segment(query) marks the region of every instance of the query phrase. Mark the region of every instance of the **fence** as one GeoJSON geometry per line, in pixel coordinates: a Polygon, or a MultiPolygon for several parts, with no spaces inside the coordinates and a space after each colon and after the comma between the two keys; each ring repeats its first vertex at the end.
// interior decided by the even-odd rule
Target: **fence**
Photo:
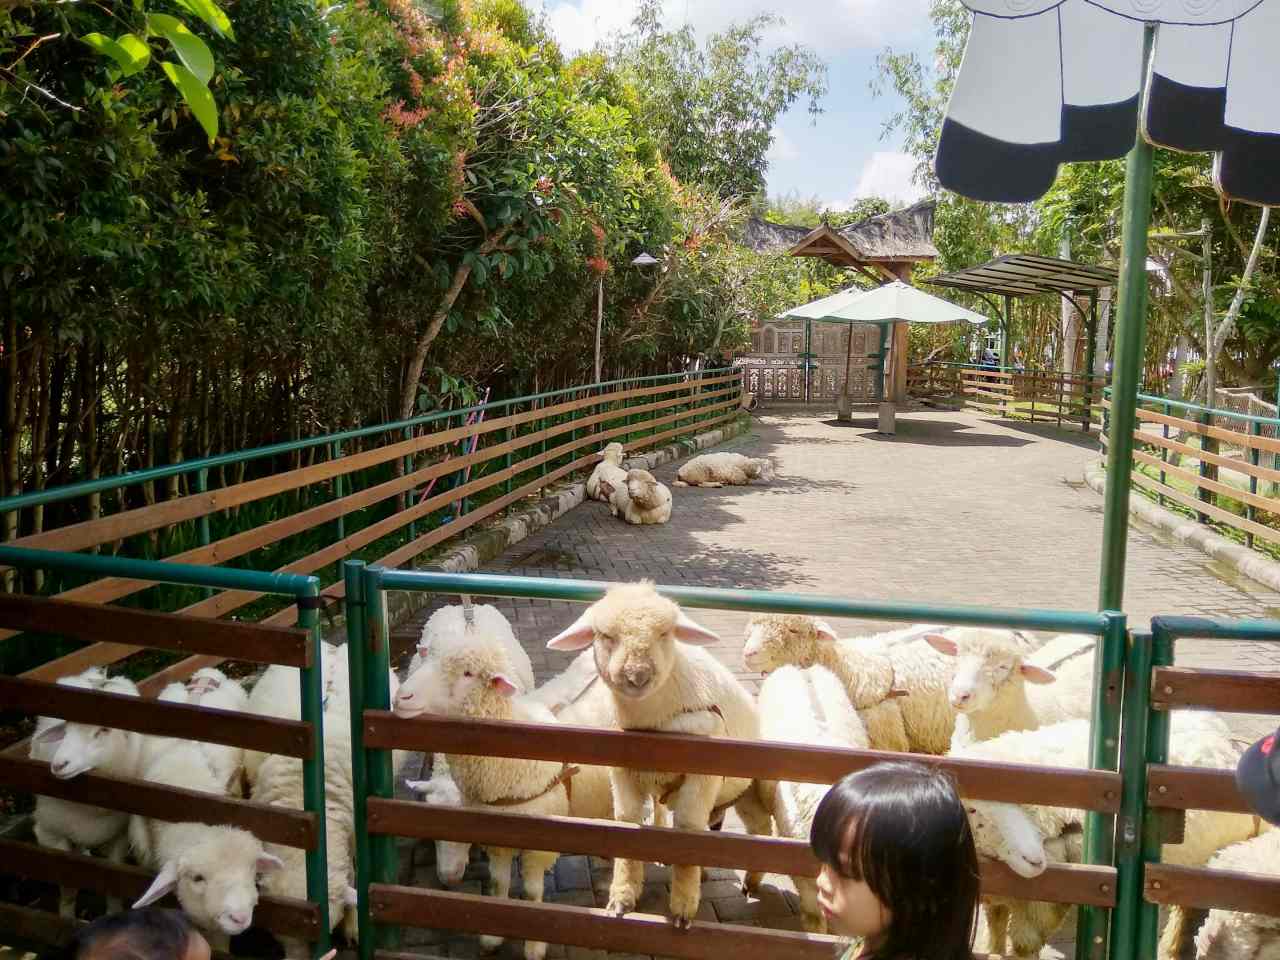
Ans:
{"type": "MultiPolygon", "coordinates": [[[[324,822],[324,774],[320,640],[316,619],[319,582],[315,578],[0,547],[0,562],[16,568],[99,574],[147,582],[287,594],[300,605],[297,629],[230,622],[203,622],[173,615],[14,594],[0,594],[0,627],[63,635],[90,645],[64,659],[58,672],[38,677],[0,677],[0,702],[9,710],[98,724],[131,731],[241,747],[303,760],[303,810],[293,810],[136,780],[87,773],[64,780],[51,775],[49,763],[26,758],[27,741],[7,748],[0,756],[0,788],[83,803],[170,822],[198,822],[239,826],[262,840],[306,850],[307,901],[263,897],[255,913],[255,923],[278,934],[314,943],[317,954],[327,948],[330,933],[324,822]],[[57,686],[51,680],[95,664],[103,652],[122,647],[198,654],[214,665],[227,659],[300,668],[301,720],[272,719],[191,705],[57,686]]],[[[7,839],[0,841],[0,857],[5,871],[33,880],[133,899],[149,888],[153,876],[145,869],[7,839]]],[[[59,915],[15,904],[0,905],[0,927],[37,944],[57,944],[74,922],[59,915]]]]}
{"type": "MultiPolygon", "coordinates": [[[[1280,443],[1275,434],[1280,420],[1202,407],[1155,396],[1139,394],[1132,475],[1134,484],[1152,495],[1160,505],[1172,504],[1194,513],[1201,524],[1212,522],[1232,532],[1252,548],[1258,538],[1273,546],[1280,546],[1280,532],[1271,518],[1280,513],[1280,443]],[[1183,456],[1197,462],[1194,468],[1182,462],[1183,456]],[[1216,426],[1214,422],[1235,424],[1235,429],[1216,426]]],[[[1109,443],[1109,420],[1100,438],[1104,450],[1109,443]]]]}
{"type": "Polygon", "coordinates": [[[1124,712],[1124,798],[1118,853],[1120,910],[1114,945],[1115,957],[1155,957],[1159,904],[1204,910],[1209,908],[1280,915],[1280,875],[1265,876],[1160,864],[1162,842],[1176,842],[1182,826],[1169,827],[1171,816],[1181,818],[1188,809],[1250,813],[1236,787],[1232,772],[1168,766],[1171,710],[1204,709],[1226,712],[1280,714],[1280,676],[1173,667],[1175,641],[1181,638],[1280,641],[1280,621],[1222,622],[1199,618],[1154,618],[1150,633],[1134,634],[1128,655],[1124,712]]]}
{"type": "MultiPolygon", "coordinates": [[[[335,566],[349,556],[369,556],[390,567],[405,563],[568,474],[596,463],[600,446],[614,440],[633,450],[673,439],[733,418],[741,402],[742,373],[721,370],[605,383],[505,401],[127,474],[0,500],[0,514],[18,511],[26,529],[35,528],[55,504],[71,522],[10,541],[12,546],[61,551],[103,550],[189,564],[251,564],[293,574],[333,575],[324,595],[336,599],[345,590],[335,566]],[[170,499],[131,508],[129,501],[161,482],[170,499]],[[276,473],[270,468],[281,458],[302,456],[329,458],[276,473]],[[198,545],[172,553],[162,549],[187,537],[198,545]],[[102,516],[104,493],[119,510],[102,516]],[[211,487],[210,480],[229,473],[233,483],[211,487]],[[344,455],[344,444],[378,444],[344,455]],[[243,480],[243,471],[252,466],[263,475],[243,480]],[[435,460],[422,466],[417,460],[432,452],[435,460]],[[227,535],[213,537],[214,523],[227,535]]],[[[277,609],[262,590],[236,590],[213,594],[203,591],[177,611],[192,617],[219,618],[232,613],[270,625],[291,625],[297,612],[294,606],[277,609]]],[[[101,604],[137,596],[155,581],[110,577],[58,591],[60,598],[101,604]]],[[[118,642],[75,655],[77,668],[118,662],[138,648],[118,642]]],[[[29,668],[40,659],[0,643],[0,669],[7,673],[29,668]]],[[[210,661],[198,655],[179,663],[156,684],[184,678],[210,661]]],[[[51,677],[66,674],[70,660],[57,658],[28,676],[51,677]]],[[[13,631],[0,631],[0,642],[15,636],[13,631]]],[[[5,575],[11,589],[16,580],[12,571],[5,575]]]]}
{"type": "Polygon", "coordinates": [[[1078,422],[1086,431],[1100,415],[1104,377],[1055,371],[1029,370],[937,362],[908,367],[908,395],[916,397],[966,397],[966,404],[987,413],[1045,422],[1055,422],[1059,425],[1078,422]]]}
{"type": "MultiPolygon", "coordinates": [[[[694,922],[690,930],[676,931],[664,918],[634,913],[620,919],[579,908],[398,887],[394,836],[451,840],[705,866],[720,866],[815,877],[819,866],[802,841],[498,813],[490,809],[451,809],[393,800],[389,750],[402,749],[598,764],[672,772],[827,783],[895,754],[716,739],[712,750],[702,737],[558,727],[553,738],[540,726],[424,717],[405,721],[389,713],[389,643],[384,596],[390,590],[590,602],[602,596],[607,584],[580,581],[406,572],[346,564],[349,603],[348,648],[351,656],[353,768],[356,772],[358,875],[361,958],[391,958],[397,924],[543,940],[597,949],[690,958],[720,957],[729,950],[758,951],[796,960],[830,960],[834,945],[828,938],[694,922]]],[[[1056,865],[1036,880],[1020,879],[1000,864],[984,863],[981,883],[988,894],[1083,905],[1079,957],[1105,957],[1106,910],[1115,904],[1115,873],[1111,866],[1111,817],[1119,808],[1121,786],[1116,767],[1125,623],[1123,615],[875,603],[773,593],[692,588],[658,588],[687,607],[1010,627],[1087,633],[1100,637],[1090,770],[1065,770],[936,758],[929,761],[953,773],[966,797],[1003,801],[1066,804],[1087,810],[1085,865],[1056,865]]]]}

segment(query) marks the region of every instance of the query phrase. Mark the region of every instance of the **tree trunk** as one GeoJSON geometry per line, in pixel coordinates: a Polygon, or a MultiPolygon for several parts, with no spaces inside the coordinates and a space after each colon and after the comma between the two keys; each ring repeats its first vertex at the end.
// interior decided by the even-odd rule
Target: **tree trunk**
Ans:
{"type": "MultiPolygon", "coordinates": [[[[468,280],[472,271],[471,263],[464,261],[455,270],[450,284],[430,318],[426,329],[419,337],[407,364],[401,392],[399,419],[409,419],[413,414],[416,402],[418,385],[430,346],[439,333],[468,280]]],[[[509,225],[503,227],[485,239],[475,253],[478,257],[495,251],[510,230],[509,225]]]]}

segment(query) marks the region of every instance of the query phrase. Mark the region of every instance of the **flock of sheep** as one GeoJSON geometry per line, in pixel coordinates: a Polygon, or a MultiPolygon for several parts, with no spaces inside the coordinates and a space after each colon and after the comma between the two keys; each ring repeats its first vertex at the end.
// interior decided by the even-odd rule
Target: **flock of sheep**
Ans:
{"type": "MultiPolygon", "coordinates": [[[[103,854],[119,864],[129,856],[158,875],[135,906],[144,906],[172,893],[217,950],[227,951],[230,937],[249,929],[260,893],[306,900],[305,852],[298,848],[261,841],[244,829],[191,822],[174,822],[38,796],[33,824],[38,844],[60,850],[103,854]]],[[[66,780],[85,773],[127,778],[294,809],[303,809],[302,760],[291,757],[264,754],[239,748],[40,717],[31,742],[31,758],[49,762],[52,775],[66,780]]],[[[349,718],[350,696],[346,649],[323,645],[324,729],[329,910],[334,926],[341,924],[349,939],[355,939],[353,784],[349,718]]],[[[297,668],[275,665],[263,672],[250,692],[216,668],[198,670],[186,684],[172,683],[162,691],[158,699],[293,720],[301,719],[300,678],[297,668]]],[[[100,667],[58,680],[60,685],[138,697],[137,686],[124,677],[108,677],[100,667]]],[[[76,890],[63,889],[59,902],[62,916],[75,916],[76,890]]],[[[283,944],[290,959],[310,956],[306,942],[286,938],[283,944]]],[[[392,691],[399,684],[392,672],[392,691]]]]}
{"type": "MultiPolygon", "coordinates": [[[[746,630],[743,658],[747,668],[766,674],[757,699],[704,646],[718,639],[645,583],[617,586],[547,644],[552,650],[583,651],[562,674],[535,688],[530,662],[508,621],[494,607],[445,607],[430,618],[392,709],[406,719],[426,714],[895,751],[1086,769],[1095,640],[1066,634],[1043,642],[1013,631],[918,626],[870,637],[841,640],[823,621],[803,616],[755,615],[746,630]]],[[[653,823],[688,830],[715,829],[732,806],[750,832],[806,840],[823,785],[698,775],[680,775],[520,759],[436,755],[430,779],[408,785],[433,803],[499,808],[507,812],[653,823]]],[[[966,804],[979,853],[1026,877],[1037,877],[1052,863],[1081,863],[1084,810],[970,800],[966,804]]],[[[1187,866],[1227,864],[1267,875],[1280,872],[1280,834],[1247,815],[1193,810],[1188,815],[1184,842],[1164,846],[1164,861],[1187,866]]],[[[1021,958],[1034,958],[1067,918],[1068,906],[984,897],[989,950],[1021,958]]],[[[1240,960],[1280,946],[1280,932],[1272,918],[1213,911],[1197,933],[1197,955],[1208,960],[1240,960]]],[[[1231,769],[1241,752],[1219,715],[1181,712],[1174,714],[1170,764],[1231,769]]],[[[512,860],[519,854],[526,898],[541,900],[544,872],[555,862],[557,852],[490,849],[491,892],[509,896],[512,860]]],[[[676,925],[688,925],[699,908],[701,868],[673,865],[669,911],[676,925]]],[[[607,905],[616,915],[635,910],[644,874],[642,863],[617,859],[607,905]]],[[[459,882],[468,861],[469,845],[437,842],[439,879],[447,886],[459,882]]],[[[812,877],[795,877],[805,930],[824,931],[812,877]]],[[[1171,911],[1158,955],[1172,960],[1190,933],[1181,910],[1171,911]]],[[[546,944],[528,942],[526,960],[542,960],[546,944]]],[[[762,878],[748,873],[743,884],[753,891],[762,878]]],[[[494,949],[501,938],[486,937],[481,946],[494,949]]]]}
{"type": "MultiPolygon", "coordinates": [[[[602,458],[586,482],[587,498],[607,503],[613,516],[635,525],[666,523],[670,519],[673,501],[671,490],[645,469],[623,469],[625,450],[621,443],[611,443],[602,450],[602,458]]],[[[716,488],[728,485],[745,485],[756,479],[768,481],[774,477],[773,465],[768,459],[747,457],[737,453],[719,452],[695,457],[683,464],[677,474],[676,486],[697,486],[716,488]]]]}
{"type": "MultiPolygon", "coordinates": [[[[1041,641],[1011,630],[920,626],[844,640],[822,621],[804,616],[756,615],[747,625],[742,661],[765,676],[757,699],[704,647],[719,640],[646,582],[616,587],[546,645],[555,650],[582,651],[564,672],[539,687],[510,622],[493,606],[448,606],[430,616],[403,683],[391,675],[392,709],[403,718],[426,714],[904,752],[1086,769],[1095,640],[1071,634],[1041,641]]],[[[429,779],[406,782],[431,803],[702,830],[718,828],[731,806],[751,833],[806,840],[823,785],[701,775],[680,775],[522,759],[436,754],[429,779]]],[[[34,831],[43,847],[101,853],[118,863],[130,856],[157,876],[139,906],[172,892],[219,950],[251,925],[260,893],[306,899],[305,856],[296,848],[262,842],[242,828],[160,820],[39,796],[34,831]]],[[[303,807],[302,762],[293,758],[41,717],[30,752],[64,780],[90,771],[296,809],[303,807]]],[[[355,940],[353,789],[346,649],[324,646],[323,675],[329,910],[333,925],[355,940]]],[[[1051,864],[1082,861],[1083,810],[970,800],[966,804],[979,852],[1029,879],[1051,864]]],[[[1280,834],[1247,815],[1192,810],[1183,842],[1164,846],[1165,862],[1280,875],[1280,834]]],[[[273,665],[248,690],[214,668],[167,687],[159,699],[288,719],[301,719],[297,669],[273,665]]],[[[671,492],[645,470],[622,470],[622,446],[611,443],[588,482],[588,494],[630,523],[661,523],[670,517],[671,492]]],[[[983,897],[989,951],[1034,958],[1067,917],[1067,906],[983,897]]],[[[1280,956],[1280,919],[1214,910],[1194,937],[1198,959],[1223,960],[1280,956]]],[[[1233,769],[1241,752],[1219,715],[1175,712],[1170,764],[1233,769]]],[[[489,847],[490,891],[508,897],[517,856],[526,898],[539,901],[557,852],[489,847]]],[[[718,486],[772,477],[770,461],[720,453],[695,458],[679,470],[679,485],[718,486]]],[[[676,926],[689,925],[700,906],[701,868],[673,865],[669,909],[676,926]]],[[[636,909],[645,865],[617,858],[609,892],[609,909],[619,915],[636,909]]],[[[438,841],[436,863],[442,884],[458,884],[470,858],[470,844],[438,841]]],[[[58,683],[137,697],[135,684],[95,668],[58,683]]],[[[794,877],[805,930],[824,931],[813,878],[794,877]]],[[[1174,907],[1162,937],[1159,958],[1172,960],[1191,933],[1183,913],[1174,907]]],[[[546,944],[526,942],[525,960],[543,960],[546,944]]],[[[306,957],[307,944],[285,939],[287,957],[306,957]]],[[[63,890],[60,909],[73,915],[76,891],[63,890]]],[[[748,873],[743,884],[754,891],[763,878],[748,873]]],[[[489,936],[480,946],[495,949],[502,939],[489,936]]]]}

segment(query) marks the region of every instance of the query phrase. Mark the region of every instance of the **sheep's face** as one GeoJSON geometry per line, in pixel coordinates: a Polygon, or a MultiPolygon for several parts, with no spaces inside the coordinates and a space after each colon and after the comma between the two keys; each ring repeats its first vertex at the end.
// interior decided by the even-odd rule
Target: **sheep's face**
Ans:
{"type": "Polygon", "coordinates": [[[223,672],[214,668],[203,668],[194,673],[187,682],[186,687],[189,703],[198,704],[205,695],[219,688],[228,678],[223,672]]]}
{"type": "Polygon", "coordinates": [[[1007,686],[1024,682],[1052,683],[1055,678],[1052,672],[1024,663],[1022,650],[1006,639],[1004,635],[985,630],[956,631],[950,636],[930,634],[924,639],[937,651],[954,659],[951,681],[948,688],[948,697],[953,708],[961,713],[973,713],[989,708],[1007,686]]]}
{"type": "Polygon", "coordinates": [[[1044,836],[1023,809],[1014,804],[970,800],[966,802],[966,808],[977,851],[980,855],[1003,861],[1018,875],[1027,878],[1034,878],[1044,873],[1048,864],[1044,836]]]}
{"type": "Polygon", "coordinates": [[[758,614],[751,617],[746,628],[742,660],[748,669],[766,674],[788,663],[805,669],[819,662],[822,644],[835,642],[837,638],[831,627],[821,620],[805,616],[774,614],[758,614]]]}
{"type": "Polygon", "coordinates": [[[125,731],[94,724],[74,723],[60,723],[41,732],[39,738],[45,748],[57,744],[50,760],[50,772],[60,779],[69,779],[101,767],[109,766],[116,758],[129,749],[131,737],[136,736],[125,731]]]}
{"type": "Polygon", "coordinates": [[[623,445],[617,442],[608,444],[604,449],[603,454],[604,461],[620,467],[625,455],[625,449],[623,445]]]}
{"type": "Polygon", "coordinates": [[[507,700],[518,691],[510,665],[492,649],[477,648],[446,654],[428,668],[416,671],[401,685],[394,698],[393,709],[397,716],[409,718],[428,713],[456,716],[463,715],[496,716],[510,711],[499,704],[499,700],[507,700]]]}
{"type": "Polygon", "coordinates": [[[749,478],[767,481],[774,479],[774,468],[772,462],[766,458],[748,459],[745,471],[749,478]]]}
{"type": "Polygon", "coordinates": [[[146,894],[134,906],[145,906],[174,891],[182,908],[197,925],[233,936],[243,932],[251,925],[263,876],[284,866],[279,858],[267,853],[261,843],[247,831],[234,828],[214,831],[187,849],[175,860],[167,862],[146,894]]]}
{"type": "Polygon", "coordinates": [[[597,672],[615,694],[628,699],[641,700],[660,688],[671,674],[677,655],[675,640],[702,645],[715,642],[718,636],[693,622],[672,602],[659,596],[650,583],[617,586],[590,608],[571,626],[548,643],[550,649],[578,650],[592,643],[597,672]]]}
{"type": "Polygon", "coordinates": [[[630,470],[627,475],[626,486],[628,497],[635,503],[643,508],[653,508],[659,505],[659,484],[655,477],[646,470],[630,470]]]}

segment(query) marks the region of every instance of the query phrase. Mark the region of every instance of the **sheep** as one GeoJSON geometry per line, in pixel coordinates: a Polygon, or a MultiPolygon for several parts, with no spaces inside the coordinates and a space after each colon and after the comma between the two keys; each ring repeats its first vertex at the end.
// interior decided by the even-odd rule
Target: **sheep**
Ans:
{"type": "Polygon", "coordinates": [[[622,443],[614,442],[607,445],[602,452],[603,459],[597,464],[586,482],[586,494],[589,499],[609,502],[611,496],[601,489],[601,480],[607,481],[615,488],[626,483],[626,471],[621,468],[626,451],[622,443]]]}
{"type": "Polygon", "coordinates": [[[1017,636],[1002,630],[964,628],[951,631],[948,635],[930,634],[925,639],[939,653],[954,661],[947,693],[950,704],[959,714],[953,736],[953,746],[989,739],[1008,731],[1029,730],[1060,721],[1090,716],[1092,702],[1095,638],[1081,635],[1063,635],[1030,652],[1017,636]]]}
{"type": "Polygon", "coordinates": [[[501,645],[511,658],[516,682],[522,692],[532,692],[536,684],[531,663],[508,619],[493,605],[471,605],[471,624],[467,623],[466,608],[460,605],[442,607],[431,614],[424,625],[413,657],[406,672],[406,678],[413,675],[425,662],[449,649],[459,646],[471,646],[480,643],[501,645]]]}
{"type": "MultiPolygon", "coordinates": [[[[1007,863],[1019,876],[1034,877],[1043,872],[1050,858],[1043,841],[1083,824],[1083,811],[1037,805],[1022,805],[968,800],[966,806],[979,852],[1007,863]]],[[[953,756],[969,759],[1022,763],[1082,769],[1088,766],[1089,721],[1075,718],[1031,730],[1006,732],[990,740],[967,743],[952,751],[953,756]]],[[[1217,714],[1177,712],[1171,718],[1170,763],[1183,766],[1233,767],[1241,751],[1232,743],[1226,723],[1217,714]]],[[[1162,857],[1167,862],[1185,866],[1202,866],[1219,848],[1254,835],[1257,828],[1252,816],[1211,811],[1188,811],[1184,842],[1164,845],[1162,857]]],[[[1043,924],[1027,929],[1029,918],[1016,909],[1009,928],[1016,956],[1034,956],[1053,931],[1043,924]]],[[[1160,957],[1176,956],[1183,936],[1183,918],[1174,910],[1162,938],[1160,957]]],[[[991,920],[992,938],[1001,936],[1001,923],[991,920]]],[[[993,938],[992,949],[1001,950],[1002,942],[993,938]]]]}
{"type": "Polygon", "coordinates": [[[624,484],[616,485],[605,479],[601,478],[601,490],[608,493],[611,513],[634,525],[667,523],[671,517],[672,501],[671,491],[646,470],[634,469],[627,472],[624,484]]]}
{"type": "Polygon", "coordinates": [[[747,485],[756,479],[770,481],[774,476],[774,466],[768,458],[749,458],[739,453],[718,452],[696,456],[681,466],[677,473],[676,486],[697,486],[709,488],[717,488],[727,485],[747,485]]]}
{"type": "MultiPolygon", "coordinates": [[[[1280,917],[1270,915],[1242,913],[1213,909],[1195,937],[1196,960],[1280,960],[1280,917]]],[[[1280,877],[1280,830],[1271,829],[1254,838],[1233,844],[1218,852],[1206,865],[1213,869],[1280,877]]]]}
{"type": "MultiPolygon", "coordinates": [[[[134,854],[142,865],[159,873],[134,907],[143,907],[175,891],[182,909],[208,934],[213,948],[227,952],[230,938],[249,928],[258,899],[258,883],[262,876],[283,867],[282,860],[267,851],[258,839],[244,829],[191,822],[169,822],[136,815],[130,817],[128,832],[134,854]]],[[[205,756],[194,743],[179,740],[150,761],[141,774],[150,782],[226,796],[225,783],[220,781],[205,756]]]]}
{"type": "MultiPolygon", "coordinates": [[[[446,757],[440,753],[433,757],[432,774],[430,780],[405,780],[406,786],[426,803],[442,806],[459,807],[463,805],[462,795],[449,771],[446,757]]],[[[470,860],[472,843],[464,841],[435,840],[435,865],[439,881],[448,888],[461,883],[470,860]]]]}
{"type": "Polygon", "coordinates": [[[853,706],[861,711],[872,745],[877,749],[943,754],[949,749],[955,720],[945,692],[949,673],[948,662],[930,648],[914,627],[856,641],[839,639],[829,624],[816,618],[795,615],[753,614],[746,628],[743,660],[748,669],[766,672],[786,663],[803,667],[823,665],[844,682],[853,706]],[[888,702],[898,689],[910,695],[888,702]]]}
{"type": "MultiPolygon", "coordinates": [[[[90,771],[107,776],[132,778],[137,776],[141,762],[143,737],[136,733],[93,724],[69,722],[51,717],[39,717],[30,747],[31,759],[49,762],[51,774],[60,779],[69,779],[90,771]]],[[[64,851],[75,849],[87,852],[103,850],[110,861],[122,864],[128,851],[127,813],[44,796],[36,796],[34,831],[37,842],[42,846],[64,851]]],[[[125,677],[109,678],[102,668],[94,667],[80,674],[57,679],[60,686],[134,696],[139,696],[138,688],[125,677]]],[[[77,890],[63,887],[60,892],[59,913],[67,919],[74,918],[77,890]]],[[[111,897],[108,908],[119,910],[119,901],[111,897]]]]}
{"type": "MultiPolygon", "coordinates": [[[[869,747],[868,732],[849,700],[843,682],[823,666],[804,668],[784,666],[766,676],[759,693],[761,739],[809,745],[864,749],[869,747]]],[[[782,781],[777,784],[772,810],[779,836],[805,841],[809,838],[815,811],[829,787],[821,784],[782,781]]],[[[817,887],[814,877],[794,876],[793,881],[800,896],[800,914],[804,929],[811,933],[826,933],[826,922],[817,901],[817,887]]]]}
{"type": "MultiPolygon", "coordinates": [[[[300,672],[298,668],[276,664],[269,667],[262,673],[249,693],[247,711],[256,715],[281,719],[301,720],[301,706],[300,672]]],[[[329,644],[321,644],[322,691],[329,695],[339,671],[343,682],[347,682],[346,650],[340,653],[329,644]]],[[[244,769],[250,788],[255,784],[259,767],[267,755],[261,751],[246,750],[244,754],[244,769]]]]}
{"type": "MultiPolygon", "coordinates": [[[[547,643],[550,649],[578,650],[592,645],[603,688],[611,694],[619,728],[751,739],[759,738],[759,720],[751,694],[714,657],[696,645],[716,642],[716,635],[693,622],[675,603],[658,595],[651,582],[615,586],[571,625],[547,643]]],[[[740,778],[647,772],[614,767],[611,771],[615,818],[629,823],[641,824],[647,797],[669,805],[675,827],[682,829],[706,829],[716,809],[734,805],[751,833],[770,834],[771,818],[760,797],[771,795],[771,787],[740,778]]],[[[676,927],[688,927],[699,907],[701,867],[676,864],[672,869],[670,908],[676,927]]],[[[643,863],[617,858],[607,907],[615,916],[634,910],[643,879],[643,863]]],[[[748,875],[747,884],[759,883],[759,876],[748,875]]]]}
{"type": "MultiPolygon", "coordinates": [[[[609,819],[612,815],[608,770],[598,767],[577,768],[557,762],[467,755],[449,755],[448,766],[464,805],[497,807],[521,813],[609,819]]],[[[512,679],[511,660],[500,647],[479,645],[449,650],[440,655],[434,669],[421,669],[404,682],[393,705],[396,715],[408,718],[434,713],[477,719],[556,724],[550,708],[523,694],[512,679]]],[[[509,897],[513,856],[519,851],[526,897],[534,901],[542,901],[546,871],[553,866],[559,854],[550,851],[488,847],[492,884],[496,897],[509,897]]],[[[526,941],[525,960],[541,960],[546,951],[546,943],[526,941]]],[[[503,938],[485,935],[480,942],[485,950],[497,949],[503,938]]]]}
{"type": "MultiPolygon", "coordinates": [[[[229,678],[220,670],[211,667],[201,669],[192,674],[185,687],[189,704],[210,708],[241,712],[249,712],[249,699],[243,687],[236,681],[229,678]]],[[[228,794],[238,796],[243,795],[241,780],[244,768],[244,748],[210,743],[200,743],[199,747],[205,755],[216,774],[227,786],[228,794]]]]}

